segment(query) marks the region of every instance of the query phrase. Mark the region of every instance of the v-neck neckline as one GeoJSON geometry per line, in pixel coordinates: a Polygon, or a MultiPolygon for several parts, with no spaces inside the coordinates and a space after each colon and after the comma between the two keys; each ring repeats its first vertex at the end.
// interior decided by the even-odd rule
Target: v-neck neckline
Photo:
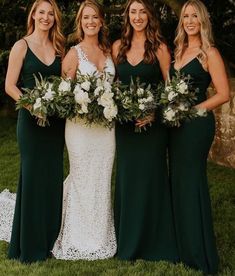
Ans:
{"type": "Polygon", "coordinates": [[[28,48],[32,54],[36,57],[37,60],[45,66],[48,67],[52,66],[55,62],[56,60],[56,55],[55,57],[51,64],[48,65],[45,63],[39,58],[38,57],[30,48],[28,45],[28,48]]]}
{"type": "Polygon", "coordinates": [[[106,68],[109,57],[110,56],[107,56],[104,62],[104,64],[102,68],[102,71],[100,70],[99,69],[95,63],[89,60],[87,55],[80,45],[78,45],[78,46],[81,51],[83,55],[86,60],[87,61],[96,68],[96,69],[98,73],[103,74],[105,69],[106,68]]]}

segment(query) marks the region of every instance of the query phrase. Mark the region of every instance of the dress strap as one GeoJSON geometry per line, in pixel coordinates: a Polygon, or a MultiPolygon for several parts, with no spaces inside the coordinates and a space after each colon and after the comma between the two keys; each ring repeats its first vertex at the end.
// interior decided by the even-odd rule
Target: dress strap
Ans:
{"type": "Polygon", "coordinates": [[[22,38],[25,42],[27,46],[28,49],[29,47],[27,40],[24,38],[22,38]]]}
{"type": "Polygon", "coordinates": [[[78,45],[71,47],[74,48],[75,48],[77,52],[77,54],[79,61],[87,61],[88,60],[86,55],[82,49],[81,48],[79,44],[76,44],[78,45]]]}

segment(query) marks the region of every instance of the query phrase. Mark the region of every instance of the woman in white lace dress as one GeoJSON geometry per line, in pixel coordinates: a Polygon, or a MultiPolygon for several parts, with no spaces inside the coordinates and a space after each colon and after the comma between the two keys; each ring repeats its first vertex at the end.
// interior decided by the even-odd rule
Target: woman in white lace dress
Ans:
{"type": "MultiPolygon", "coordinates": [[[[69,157],[70,167],[70,171],[68,176],[64,183],[63,215],[61,230],[58,238],[54,246],[53,253],[56,258],[73,260],[80,259],[94,260],[112,257],[116,252],[116,244],[111,203],[111,178],[115,149],[114,129],[110,130],[99,125],[87,126],[83,120],[78,118],[75,120],[67,120],[66,125],[65,136],[69,157]]],[[[82,74],[92,74],[95,72],[99,75],[108,72],[113,75],[115,74],[114,65],[110,56],[103,13],[100,5],[95,1],[90,0],[82,3],[78,12],[76,19],[77,29],[76,34],[77,38],[80,43],[70,49],[65,58],[62,65],[62,69],[64,77],[75,78],[78,71],[82,74]]]]}

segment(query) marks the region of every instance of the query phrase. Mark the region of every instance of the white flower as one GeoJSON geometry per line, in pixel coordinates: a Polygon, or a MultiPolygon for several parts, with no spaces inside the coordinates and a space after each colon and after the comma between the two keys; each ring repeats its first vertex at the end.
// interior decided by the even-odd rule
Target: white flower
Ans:
{"type": "Polygon", "coordinates": [[[94,91],[94,95],[97,96],[99,96],[100,92],[101,90],[102,92],[103,88],[102,86],[98,86],[94,91]]]}
{"type": "Polygon", "coordinates": [[[182,94],[188,94],[188,86],[182,79],[177,85],[177,90],[182,94]]]}
{"type": "Polygon", "coordinates": [[[108,92],[104,92],[98,99],[98,104],[104,107],[108,106],[112,104],[113,104],[113,95],[115,94],[108,92]]]}
{"type": "Polygon", "coordinates": [[[49,101],[53,100],[55,93],[55,91],[52,91],[52,87],[53,85],[51,82],[48,86],[47,92],[45,94],[42,98],[48,101],[49,101]]]}
{"type": "Polygon", "coordinates": [[[75,97],[76,104],[77,103],[81,105],[86,105],[92,101],[90,99],[87,92],[84,92],[81,90],[77,92],[74,97],[75,97]]]}
{"type": "Polygon", "coordinates": [[[110,83],[111,82],[105,81],[104,81],[103,85],[106,91],[107,92],[111,92],[112,87],[110,83]]]}
{"type": "Polygon", "coordinates": [[[58,88],[59,91],[64,92],[69,91],[71,89],[71,85],[70,80],[62,80],[58,88]]]}
{"type": "Polygon", "coordinates": [[[74,88],[73,92],[74,94],[83,92],[83,90],[81,88],[80,84],[76,84],[76,86],[74,88]]]}
{"type": "Polygon", "coordinates": [[[144,93],[144,89],[142,88],[138,88],[137,90],[137,94],[138,96],[142,96],[144,93]]]}
{"type": "Polygon", "coordinates": [[[187,111],[188,109],[188,105],[181,103],[180,103],[178,107],[179,110],[183,111],[187,111]]]}
{"type": "Polygon", "coordinates": [[[205,117],[207,114],[207,110],[204,108],[199,108],[198,107],[197,112],[196,114],[200,117],[205,117]]]}
{"type": "Polygon", "coordinates": [[[42,106],[41,102],[41,98],[37,98],[35,104],[33,106],[34,111],[35,110],[41,108],[41,104],[42,106]]]}
{"type": "Polygon", "coordinates": [[[173,91],[173,90],[172,86],[166,86],[165,89],[165,91],[169,93],[169,92],[173,91]]]}
{"type": "Polygon", "coordinates": [[[86,104],[82,104],[81,107],[81,109],[77,112],[80,114],[88,113],[88,108],[86,104]]]}
{"type": "Polygon", "coordinates": [[[140,110],[144,110],[145,109],[145,105],[143,104],[139,104],[139,108],[140,110]]]}
{"type": "Polygon", "coordinates": [[[109,106],[106,106],[103,111],[104,115],[104,116],[107,120],[112,121],[112,119],[116,117],[118,110],[117,111],[117,106],[113,104],[109,106]]]}
{"type": "Polygon", "coordinates": [[[151,102],[155,99],[151,96],[150,96],[146,99],[147,102],[151,102]]]}
{"type": "Polygon", "coordinates": [[[164,109],[164,118],[168,121],[174,121],[176,112],[172,109],[168,107],[165,111],[164,109]]]}
{"type": "Polygon", "coordinates": [[[87,91],[89,91],[91,84],[89,81],[84,81],[86,82],[81,83],[81,88],[87,91]]]}
{"type": "Polygon", "coordinates": [[[168,100],[171,102],[177,95],[178,94],[173,91],[171,91],[168,95],[168,100]]]}

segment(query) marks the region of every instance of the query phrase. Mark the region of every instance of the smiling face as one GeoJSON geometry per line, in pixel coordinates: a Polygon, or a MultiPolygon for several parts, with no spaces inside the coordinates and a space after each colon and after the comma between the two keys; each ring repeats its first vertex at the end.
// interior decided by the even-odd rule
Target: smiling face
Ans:
{"type": "Polygon", "coordinates": [[[38,5],[38,6],[32,16],[33,20],[34,18],[35,27],[40,29],[43,31],[47,31],[51,29],[54,24],[55,20],[54,11],[52,6],[49,2],[43,1],[38,5]]]}
{"type": "Polygon", "coordinates": [[[148,23],[148,16],[146,10],[146,8],[141,4],[136,1],[132,3],[129,8],[129,17],[130,23],[134,30],[138,32],[144,31],[148,23]]]}
{"type": "Polygon", "coordinates": [[[82,13],[81,22],[82,29],[85,35],[91,36],[96,35],[98,34],[102,25],[99,15],[95,10],[94,8],[87,6],[83,9],[82,13]]]}
{"type": "Polygon", "coordinates": [[[200,34],[200,31],[201,25],[199,21],[197,12],[195,8],[191,5],[188,5],[185,9],[183,16],[183,27],[188,36],[196,36],[200,34]]]}

